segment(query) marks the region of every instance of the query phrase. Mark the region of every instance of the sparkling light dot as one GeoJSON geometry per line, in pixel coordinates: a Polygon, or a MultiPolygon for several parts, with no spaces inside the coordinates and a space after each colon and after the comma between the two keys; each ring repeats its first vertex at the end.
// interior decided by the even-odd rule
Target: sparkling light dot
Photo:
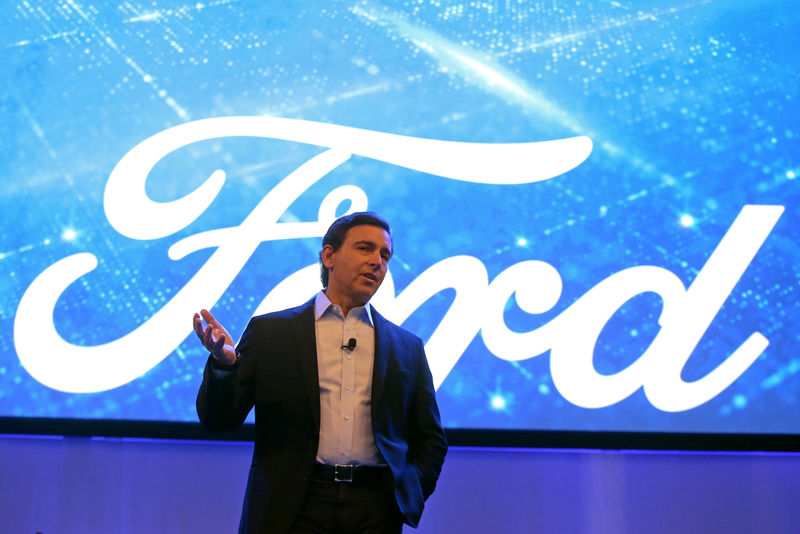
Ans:
{"type": "Polygon", "coordinates": [[[796,178],[796,174],[794,171],[790,170],[786,172],[786,176],[788,179],[792,179],[796,178]]]}
{"type": "Polygon", "coordinates": [[[519,246],[523,247],[527,245],[528,243],[527,239],[523,237],[521,237],[517,239],[516,244],[519,246]]]}
{"type": "Polygon", "coordinates": [[[506,401],[504,397],[500,395],[494,395],[491,399],[491,407],[496,410],[503,410],[506,406],[506,401]]]}
{"type": "Polygon", "coordinates": [[[695,220],[691,215],[687,214],[683,214],[680,218],[680,224],[685,227],[691,227],[695,224],[695,220]]]}
{"type": "Polygon", "coordinates": [[[69,228],[64,230],[61,236],[64,240],[68,241],[72,241],[73,240],[77,237],[77,232],[73,229],[69,228]]]}

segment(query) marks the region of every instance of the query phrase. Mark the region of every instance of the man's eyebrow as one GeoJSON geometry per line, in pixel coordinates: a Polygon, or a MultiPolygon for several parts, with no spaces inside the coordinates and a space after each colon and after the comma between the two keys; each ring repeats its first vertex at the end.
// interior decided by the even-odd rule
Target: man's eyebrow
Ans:
{"type": "MultiPolygon", "coordinates": [[[[367,245],[373,248],[378,248],[377,243],[373,241],[364,239],[366,240],[361,240],[354,242],[354,246],[362,245],[367,245]]],[[[393,253],[392,249],[388,247],[381,247],[381,251],[387,251],[391,257],[393,253]]]]}

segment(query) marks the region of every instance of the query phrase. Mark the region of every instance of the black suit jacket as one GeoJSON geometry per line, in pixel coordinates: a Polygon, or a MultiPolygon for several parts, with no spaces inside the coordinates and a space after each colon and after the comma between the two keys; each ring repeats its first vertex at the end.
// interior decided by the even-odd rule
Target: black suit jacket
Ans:
{"type": "MultiPolygon", "coordinates": [[[[314,303],[313,299],[302,306],[252,318],[237,347],[241,360],[226,377],[217,379],[212,371],[214,360],[209,356],[197,401],[199,419],[208,430],[216,432],[234,429],[242,424],[251,408],[255,406],[255,443],[240,526],[240,533],[284,533],[291,525],[304,497],[307,481],[317,454],[320,423],[320,397],[314,325],[314,303]]],[[[376,446],[393,472],[397,504],[407,524],[417,526],[426,499],[432,493],[447,450],[446,438],[441,425],[430,372],[421,339],[385,319],[372,308],[372,315],[376,340],[372,384],[371,414],[376,446]]]]}

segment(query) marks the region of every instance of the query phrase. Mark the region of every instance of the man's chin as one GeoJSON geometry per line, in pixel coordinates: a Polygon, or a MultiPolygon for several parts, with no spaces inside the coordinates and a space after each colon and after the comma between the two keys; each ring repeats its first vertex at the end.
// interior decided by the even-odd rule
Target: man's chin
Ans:
{"type": "Polygon", "coordinates": [[[372,298],[379,288],[379,284],[377,282],[373,285],[369,285],[365,284],[366,287],[360,288],[357,294],[357,299],[361,301],[365,304],[372,298]]]}

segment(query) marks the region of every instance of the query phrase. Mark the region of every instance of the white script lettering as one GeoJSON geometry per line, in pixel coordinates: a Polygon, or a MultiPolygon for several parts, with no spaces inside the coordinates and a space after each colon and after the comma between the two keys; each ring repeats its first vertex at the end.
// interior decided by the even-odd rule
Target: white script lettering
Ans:
{"type": "MultiPolygon", "coordinates": [[[[64,340],[57,332],[52,318],[57,301],[69,285],[96,268],[99,260],[91,253],[74,254],[51,265],[32,282],[20,301],[14,323],[14,340],[21,363],[34,378],[53,389],[86,394],[118,387],[146,373],[173,351],[192,332],[188,318],[197,309],[214,307],[261,242],[323,236],[341,204],[349,202],[348,213],[367,209],[367,194],[352,184],[332,189],[321,203],[316,222],[277,223],[288,207],[316,182],[356,154],[450,179],[497,184],[529,183],[558,176],[583,162],[591,151],[591,141],[584,137],[532,143],[480,144],[422,139],[305,121],[264,117],[229,117],[191,122],[166,130],[143,141],[122,158],[109,177],[103,201],[111,226],[129,238],[144,240],[166,237],[188,226],[210,206],[224,184],[225,174],[219,169],[188,196],[169,202],[153,202],[144,191],[149,170],[165,155],[191,143],[218,137],[258,136],[308,143],[329,148],[295,170],[269,192],[239,226],[202,232],[173,243],[167,254],[176,261],[199,249],[216,249],[199,271],[160,310],[129,334],[106,344],[80,347],[64,340]]],[[[513,294],[523,312],[539,315],[553,308],[561,296],[562,280],[555,268],[542,261],[526,261],[509,267],[490,282],[483,262],[469,255],[445,258],[424,271],[398,295],[390,272],[372,303],[395,323],[402,323],[429,298],[443,289],[456,289],[456,298],[425,345],[435,383],[439,387],[478,332],[493,355],[508,360],[523,360],[551,351],[550,367],[556,388],[570,403],[589,408],[613,405],[642,387],[653,406],[664,411],[688,410],[712,399],[737,379],[765,349],[769,341],[756,331],[716,369],[698,381],[686,383],[679,376],[690,355],[782,214],[783,206],[745,206],[688,290],[669,270],[653,266],[635,266],[607,277],[547,324],[527,333],[509,331],[503,320],[503,307],[513,294]],[[663,301],[659,333],[645,352],[627,368],[611,376],[598,374],[592,363],[596,341],[604,325],[625,302],[643,292],[655,292],[663,301]]],[[[303,303],[319,287],[317,264],[296,271],[274,287],[254,312],[259,314],[303,303]]]]}

